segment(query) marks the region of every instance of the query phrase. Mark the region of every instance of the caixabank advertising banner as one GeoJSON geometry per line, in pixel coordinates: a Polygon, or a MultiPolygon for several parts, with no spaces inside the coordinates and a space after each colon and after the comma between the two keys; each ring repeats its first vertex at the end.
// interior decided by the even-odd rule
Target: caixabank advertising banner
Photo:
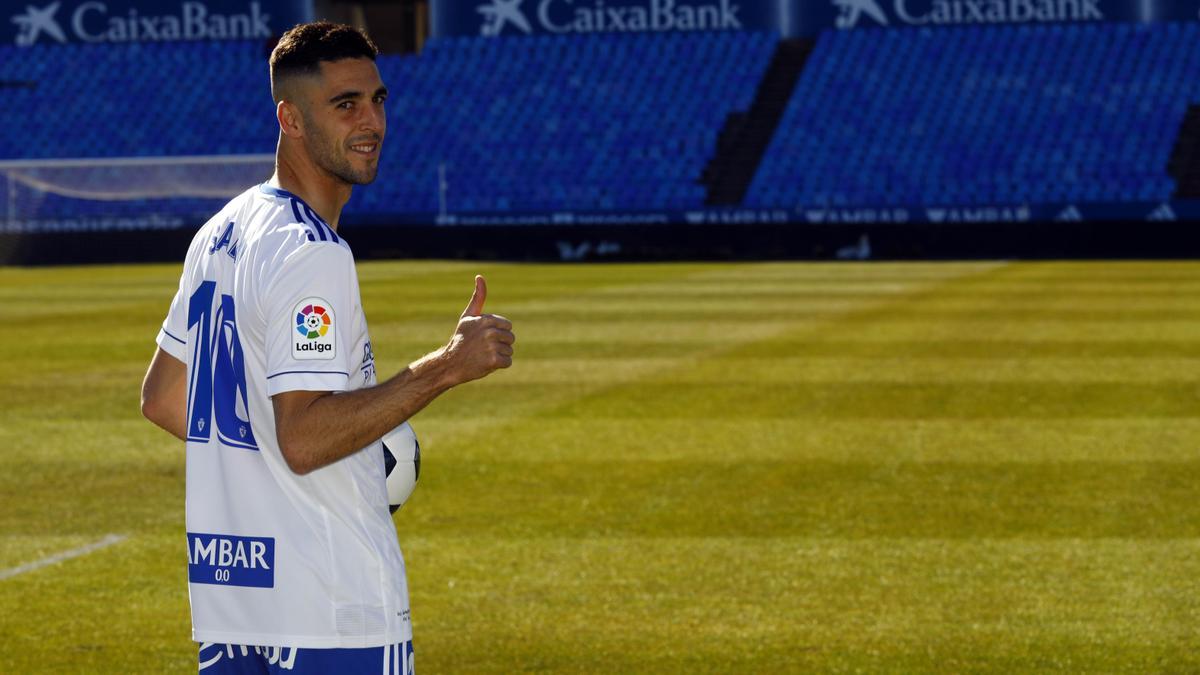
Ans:
{"type": "Polygon", "coordinates": [[[194,40],[266,39],[277,36],[295,24],[312,19],[312,3],[305,0],[117,0],[32,0],[28,2],[0,2],[0,43],[26,47],[35,45],[81,43],[128,43],[194,40]]]}
{"type": "Polygon", "coordinates": [[[432,4],[432,31],[434,36],[566,35],[587,33],[758,30],[779,32],[779,23],[784,7],[778,0],[435,0],[432,4]]]}
{"type": "Polygon", "coordinates": [[[432,0],[432,32],[434,36],[507,36],[586,33],[750,30],[774,32],[784,37],[813,36],[827,30],[1011,24],[1015,25],[1132,22],[1193,21],[1200,19],[1200,0],[432,0]]]}
{"type": "Polygon", "coordinates": [[[1200,19],[1200,1],[1152,0],[788,0],[781,19],[781,35],[814,35],[824,30],[849,30],[874,27],[881,28],[998,25],[1075,24],[1105,22],[1134,22],[1195,21],[1200,19]]]}

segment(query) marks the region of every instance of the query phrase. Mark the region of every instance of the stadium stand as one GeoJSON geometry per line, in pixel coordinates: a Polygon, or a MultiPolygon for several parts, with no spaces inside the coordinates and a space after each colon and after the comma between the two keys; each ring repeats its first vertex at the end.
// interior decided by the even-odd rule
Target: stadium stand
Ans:
{"type": "Polygon", "coordinates": [[[1200,24],[1166,23],[1151,25],[1110,24],[1024,27],[972,27],[910,30],[858,30],[823,34],[794,92],[783,119],[751,187],[746,203],[753,206],[796,204],[830,206],[959,205],[1166,200],[1176,187],[1165,169],[1189,103],[1200,99],[1200,24]]]}
{"type": "Polygon", "coordinates": [[[270,100],[263,43],[255,41],[41,45],[30,48],[0,45],[0,82],[21,83],[25,86],[6,88],[0,110],[0,159],[119,157],[175,155],[217,155],[274,152],[276,131],[270,100]]]}
{"type": "Polygon", "coordinates": [[[389,115],[393,129],[384,151],[394,176],[383,190],[360,191],[352,206],[370,212],[394,206],[417,212],[438,212],[440,170],[445,174],[448,208],[459,211],[523,211],[687,208],[704,204],[705,190],[697,181],[714,148],[717,135],[729,111],[748,108],[778,39],[769,34],[745,32],[670,33],[666,34],[610,34],[489,39],[455,38],[432,41],[418,58],[384,57],[379,63],[390,88],[389,115]]]}
{"type": "MultiPolygon", "coordinates": [[[[257,41],[223,42],[190,42],[46,45],[29,48],[0,45],[0,160],[28,160],[229,155],[274,152],[276,128],[269,97],[264,45],[257,41]]],[[[217,198],[119,199],[120,167],[98,165],[89,170],[68,171],[53,168],[21,169],[7,191],[13,210],[34,218],[129,218],[151,213],[170,215],[175,222],[202,222],[226,200],[217,198]],[[114,198],[84,199],[75,195],[110,193],[114,198]],[[49,192],[30,188],[44,183],[49,192]]],[[[125,180],[127,189],[147,185],[144,172],[125,180]]],[[[187,179],[173,174],[176,184],[187,179]]]]}
{"type": "MultiPolygon", "coordinates": [[[[777,40],[767,33],[713,33],[700,34],[559,36],[518,39],[445,39],[431,42],[421,57],[381,56],[378,67],[389,86],[389,141],[383,146],[387,177],[371,190],[357,191],[348,213],[438,212],[443,178],[450,207],[459,211],[510,211],[684,208],[703,204],[705,191],[697,181],[728,111],[748,107],[777,40]]],[[[263,153],[274,150],[275,122],[269,106],[255,104],[267,95],[262,43],[225,43],[53,46],[28,49],[0,46],[0,80],[24,83],[0,109],[0,157],[7,159],[263,153]]],[[[98,206],[51,195],[46,208],[69,215],[98,206]]],[[[101,205],[107,214],[144,209],[146,202],[101,205]]]]}
{"type": "MultiPolygon", "coordinates": [[[[832,31],[786,55],[777,36],[765,33],[727,32],[436,39],[418,56],[381,55],[379,67],[392,92],[382,178],[369,190],[356,190],[346,215],[381,218],[404,213],[525,212],[692,209],[708,203],[756,207],[1021,204],[1166,200],[1186,186],[1199,193],[1200,158],[1200,112],[1184,118],[1200,96],[1200,24],[1164,23],[832,31]],[[729,147],[731,121],[741,123],[767,108],[769,122],[754,151],[729,147]],[[714,200],[718,180],[732,165],[740,175],[714,200]]],[[[141,157],[272,153],[276,132],[267,92],[266,45],[250,41],[0,47],[0,159],[141,157]]],[[[37,197],[36,212],[61,216],[137,214],[151,208],[193,218],[208,214],[221,200],[195,198],[97,203],[54,194],[37,197]]]]}

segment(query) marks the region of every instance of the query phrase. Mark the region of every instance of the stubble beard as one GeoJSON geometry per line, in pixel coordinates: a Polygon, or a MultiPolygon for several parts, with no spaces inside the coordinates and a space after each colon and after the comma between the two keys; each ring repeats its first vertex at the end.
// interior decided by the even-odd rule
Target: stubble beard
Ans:
{"type": "Polygon", "coordinates": [[[309,132],[308,148],[310,155],[317,166],[330,175],[348,185],[368,185],[375,180],[378,169],[377,162],[364,169],[356,169],[345,154],[349,150],[343,150],[337,140],[325,135],[316,124],[310,121],[307,125],[309,132]]]}

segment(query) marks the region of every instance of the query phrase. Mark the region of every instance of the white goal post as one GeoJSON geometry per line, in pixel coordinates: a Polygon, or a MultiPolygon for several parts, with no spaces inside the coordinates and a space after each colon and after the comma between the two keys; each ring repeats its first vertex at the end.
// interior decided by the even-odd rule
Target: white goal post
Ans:
{"type": "Polygon", "coordinates": [[[0,185],[5,203],[3,214],[5,231],[37,231],[39,224],[73,219],[84,221],[92,217],[103,218],[112,213],[112,205],[122,202],[175,199],[229,199],[255,184],[267,180],[274,171],[275,154],[251,154],[245,155],[172,156],[146,157],[0,160],[0,185]],[[52,195],[82,202],[72,204],[71,213],[63,214],[47,201],[52,195]]]}

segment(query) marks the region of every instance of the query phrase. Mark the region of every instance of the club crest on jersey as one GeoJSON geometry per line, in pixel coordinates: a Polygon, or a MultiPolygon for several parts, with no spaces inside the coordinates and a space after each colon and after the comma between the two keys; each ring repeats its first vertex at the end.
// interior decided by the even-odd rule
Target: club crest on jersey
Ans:
{"type": "Polygon", "coordinates": [[[332,307],[328,302],[320,298],[308,298],[298,302],[293,311],[294,319],[294,328],[291,334],[293,345],[293,358],[301,360],[332,360],[336,355],[336,332],[334,328],[335,319],[332,307]]]}

